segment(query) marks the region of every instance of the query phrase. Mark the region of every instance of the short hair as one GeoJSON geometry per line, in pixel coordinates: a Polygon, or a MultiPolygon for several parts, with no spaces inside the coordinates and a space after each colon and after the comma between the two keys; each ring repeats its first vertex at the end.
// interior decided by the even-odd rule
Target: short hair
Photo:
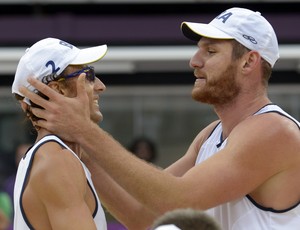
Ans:
{"type": "Polygon", "coordinates": [[[219,225],[216,220],[203,211],[190,208],[185,208],[187,209],[178,209],[171,211],[167,212],[155,220],[153,224],[152,229],[154,229],[160,226],[167,225],[171,224],[174,225],[182,230],[221,230],[220,226],[219,225]]]}
{"type": "MultiPolygon", "coordinates": [[[[232,60],[236,60],[242,57],[243,54],[250,51],[249,49],[244,46],[240,43],[233,39],[232,42],[232,49],[233,47],[232,54],[232,60]]],[[[262,58],[262,82],[264,86],[267,86],[272,73],[272,68],[271,66],[266,60],[262,58]]]]}

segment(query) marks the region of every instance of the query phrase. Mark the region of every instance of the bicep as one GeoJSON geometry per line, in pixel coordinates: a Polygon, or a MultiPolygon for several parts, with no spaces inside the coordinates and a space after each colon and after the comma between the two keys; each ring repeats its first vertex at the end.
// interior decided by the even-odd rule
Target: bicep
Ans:
{"type": "Polygon", "coordinates": [[[87,206],[84,202],[77,202],[76,204],[70,205],[63,207],[62,206],[58,208],[56,207],[48,207],[49,218],[51,225],[52,229],[76,229],[80,230],[82,229],[93,230],[97,229],[92,216],[87,206]]]}
{"type": "Polygon", "coordinates": [[[247,188],[243,184],[247,185],[247,181],[242,170],[244,170],[239,163],[238,160],[227,156],[230,153],[225,150],[223,150],[199,164],[194,167],[190,170],[182,177],[183,185],[182,189],[186,189],[189,190],[189,197],[186,199],[190,199],[189,203],[197,203],[201,209],[207,209],[219,205],[228,201],[233,200],[246,194],[247,188]]]}

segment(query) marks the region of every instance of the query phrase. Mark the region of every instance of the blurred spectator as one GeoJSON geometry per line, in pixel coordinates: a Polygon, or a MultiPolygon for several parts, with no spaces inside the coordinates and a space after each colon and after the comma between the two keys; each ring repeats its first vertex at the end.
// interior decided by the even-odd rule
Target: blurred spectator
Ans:
{"type": "Polygon", "coordinates": [[[2,191],[0,191],[0,230],[7,230],[9,229],[12,222],[13,206],[11,200],[9,196],[6,192],[2,191]]]}
{"type": "Polygon", "coordinates": [[[128,149],[135,155],[139,158],[149,162],[154,163],[157,157],[157,152],[156,147],[153,141],[146,137],[142,136],[135,139],[133,141],[129,146],[128,149]]]}

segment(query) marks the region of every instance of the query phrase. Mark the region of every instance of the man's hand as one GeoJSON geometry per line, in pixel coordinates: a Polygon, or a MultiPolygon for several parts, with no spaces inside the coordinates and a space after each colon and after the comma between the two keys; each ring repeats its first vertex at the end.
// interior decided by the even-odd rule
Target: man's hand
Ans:
{"type": "Polygon", "coordinates": [[[77,83],[77,96],[73,98],[66,97],[58,93],[43,83],[33,78],[29,78],[28,82],[38,90],[48,97],[50,100],[46,100],[24,87],[20,87],[20,92],[36,104],[40,106],[45,109],[33,108],[32,109],[33,114],[41,119],[35,122],[35,125],[42,127],[66,140],[71,141],[75,141],[78,135],[84,135],[85,132],[88,132],[88,127],[91,122],[90,117],[89,100],[85,88],[85,74],[81,74],[78,78],[77,83]]]}

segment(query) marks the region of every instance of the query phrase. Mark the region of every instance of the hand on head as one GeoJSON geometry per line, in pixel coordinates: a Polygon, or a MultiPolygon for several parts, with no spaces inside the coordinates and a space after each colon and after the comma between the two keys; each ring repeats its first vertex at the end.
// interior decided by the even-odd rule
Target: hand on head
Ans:
{"type": "Polygon", "coordinates": [[[28,81],[30,84],[49,98],[49,101],[32,92],[25,87],[20,87],[20,92],[36,104],[40,106],[45,109],[33,108],[32,109],[33,114],[42,119],[36,121],[36,125],[46,129],[51,132],[52,132],[69,141],[74,141],[75,137],[85,132],[89,128],[87,128],[91,122],[90,117],[90,111],[88,106],[89,100],[85,88],[85,74],[81,74],[77,81],[77,96],[73,98],[66,97],[56,92],[45,84],[38,80],[34,78],[29,78],[28,81]]]}

